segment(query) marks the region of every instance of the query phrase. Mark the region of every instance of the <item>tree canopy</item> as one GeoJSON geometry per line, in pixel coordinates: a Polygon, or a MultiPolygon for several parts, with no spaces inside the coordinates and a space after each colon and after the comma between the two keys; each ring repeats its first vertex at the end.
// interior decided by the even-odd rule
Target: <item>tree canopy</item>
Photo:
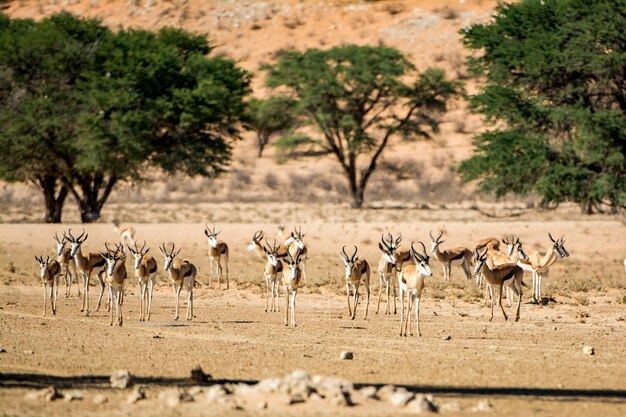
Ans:
{"type": "Polygon", "coordinates": [[[344,45],[326,50],[310,49],[304,52],[288,51],[281,54],[276,63],[265,67],[268,72],[267,85],[279,89],[295,101],[297,110],[306,117],[306,123],[316,126],[322,134],[324,146],[337,158],[349,183],[353,207],[358,208],[362,207],[365,191],[369,178],[375,170],[379,159],[391,138],[414,139],[418,137],[429,137],[430,133],[437,131],[438,123],[436,114],[446,109],[446,103],[460,91],[459,83],[446,80],[442,71],[431,68],[420,74],[399,50],[383,46],[368,46],[344,45]],[[360,161],[364,155],[370,155],[366,161],[360,161]]]}
{"type": "Polygon", "coordinates": [[[113,32],[97,21],[78,18],[66,13],[60,13],[38,22],[28,19],[10,19],[0,15],[0,145],[6,150],[0,157],[0,177],[12,181],[34,181],[46,196],[48,221],[60,221],[60,208],[67,192],[78,202],[83,222],[96,220],[112,189],[120,181],[140,181],[147,167],[157,167],[169,173],[181,172],[188,175],[214,176],[223,172],[230,161],[232,140],[238,137],[237,127],[245,109],[244,97],[249,93],[249,75],[228,59],[205,57],[212,49],[204,36],[192,34],[179,29],[166,28],[154,33],[142,30],[121,30],[113,32]]]}
{"type": "Polygon", "coordinates": [[[567,201],[577,202],[587,213],[607,206],[614,210],[626,206],[626,30],[626,1],[580,0],[526,0],[513,4],[500,4],[492,21],[474,25],[462,32],[464,44],[475,53],[469,60],[470,69],[485,80],[483,90],[470,98],[472,108],[484,115],[494,128],[475,137],[475,154],[459,166],[464,181],[479,180],[481,189],[501,195],[508,193],[541,195],[544,205],[555,205],[567,201]]]}
{"type": "Polygon", "coordinates": [[[248,109],[246,115],[246,127],[256,133],[257,141],[258,156],[261,157],[265,147],[269,142],[272,136],[286,132],[297,127],[299,123],[297,111],[294,100],[288,97],[277,95],[266,99],[260,99],[256,98],[252,99],[248,102],[248,109]]]}

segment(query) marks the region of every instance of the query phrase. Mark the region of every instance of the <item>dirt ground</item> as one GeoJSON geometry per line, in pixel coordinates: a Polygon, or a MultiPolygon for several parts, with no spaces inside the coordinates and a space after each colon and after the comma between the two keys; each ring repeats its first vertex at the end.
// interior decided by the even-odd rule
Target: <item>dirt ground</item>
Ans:
{"type": "MultiPolygon", "coordinates": [[[[216,380],[243,382],[284,375],[299,367],[313,374],[343,377],[357,384],[402,384],[412,391],[432,393],[438,402],[456,401],[466,410],[448,414],[466,414],[479,399],[488,398],[498,415],[624,415],[626,411],[626,278],[621,261],[626,251],[624,223],[608,216],[589,218],[585,221],[565,219],[554,212],[552,221],[540,213],[513,220],[488,220],[469,213],[455,215],[461,220],[446,220],[446,211],[395,211],[397,218],[382,210],[360,211],[354,222],[343,219],[347,212],[337,207],[336,221],[314,221],[302,224],[310,250],[307,285],[297,294],[297,328],[286,328],[283,323],[284,299],[279,313],[264,313],[262,274],[263,261],[244,250],[255,230],[262,229],[271,237],[278,225],[249,222],[218,224],[222,237],[231,247],[230,270],[231,288],[227,291],[208,287],[209,268],[202,224],[134,224],[138,239],[148,241],[154,255],[159,242],[174,242],[183,249],[180,255],[198,264],[200,287],[195,290],[195,319],[190,322],[173,320],[174,296],[165,275],[159,271],[151,322],[138,322],[138,294],[133,277],[129,280],[124,307],[124,327],[110,327],[105,309],[84,316],[74,286],[71,298],[60,297],[57,316],[42,317],[42,292],[33,255],[52,253],[52,233],[63,230],[60,226],[35,224],[0,224],[0,349],[0,406],[3,415],[154,415],[163,413],[163,404],[156,399],[160,390],[173,385],[188,385],[191,369],[199,365],[216,380]],[[556,264],[545,283],[545,295],[555,300],[544,306],[529,304],[525,295],[519,322],[505,322],[499,310],[490,324],[488,308],[481,307],[481,294],[473,282],[467,283],[460,270],[453,270],[452,283],[443,284],[440,266],[433,260],[434,277],[428,279],[422,305],[422,339],[399,337],[399,316],[393,315],[375,314],[378,291],[378,276],[372,275],[372,297],[367,320],[363,319],[365,303],[360,304],[356,321],[348,319],[339,253],[342,244],[356,243],[375,271],[378,257],[377,240],[382,232],[402,232],[406,242],[428,239],[429,229],[445,229],[448,245],[470,245],[481,237],[514,232],[529,246],[548,243],[547,231],[565,236],[570,258],[556,264]],[[108,389],[108,376],[115,369],[128,369],[147,390],[148,400],[131,405],[124,400],[129,393],[108,389]],[[63,390],[81,390],[85,399],[73,402],[24,399],[27,392],[53,384],[63,390]],[[354,351],[354,361],[340,361],[340,351],[354,351]],[[93,397],[104,393],[110,400],[104,405],[94,404],[93,397]],[[595,356],[582,354],[584,345],[594,346],[595,356]],[[378,217],[377,222],[363,220],[369,215],[378,217]]],[[[372,401],[341,409],[307,403],[290,406],[278,404],[263,411],[251,407],[237,412],[195,402],[185,403],[170,411],[173,415],[246,414],[367,415],[409,414],[407,410],[372,401]]],[[[111,224],[88,225],[87,251],[98,249],[104,241],[116,239],[111,224]]],[[[90,290],[92,306],[97,296],[96,286],[90,290]]],[[[247,218],[257,219],[253,205],[247,218]]]]}

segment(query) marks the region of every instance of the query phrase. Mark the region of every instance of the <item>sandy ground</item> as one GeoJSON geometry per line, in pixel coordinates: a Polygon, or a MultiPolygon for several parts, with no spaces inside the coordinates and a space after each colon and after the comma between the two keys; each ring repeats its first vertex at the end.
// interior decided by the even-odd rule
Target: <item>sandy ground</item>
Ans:
{"type": "MultiPolygon", "coordinates": [[[[263,261],[244,251],[250,237],[259,227],[271,236],[277,225],[246,223],[218,224],[222,236],[231,246],[230,272],[231,290],[217,290],[208,286],[209,269],[202,224],[135,224],[138,237],[154,247],[162,241],[172,241],[184,248],[180,254],[199,265],[201,287],[195,291],[195,319],[189,322],[173,320],[174,297],[165,276],[160,272],[151,322],[138,323],[138,294],[132,278],[127,289],[123,328],[108,326],[108,314],[102,310],[85,317],[79,312],[80,301],[74,290],[70,298],[60,298],[57,316],[42,318],[42,291],[37,279],[33,255],[52,252],[52,232],[64,230],[54,225],[0,224],[0,348],[0,399],[4,415],[130,415],[155,415],[163,412],[163,404],[156,399],[160,390],[172,385],[189,385],[190,370],[198,364],[215,379],[238,382],[284,375],[299,367],[313,374],[344,377],[358,384],[399,384],[419,392],[432,392],[438,402],[458,401],[466,411],[482,397],[493,403],[496,415],[624,415],[626,411],[626,311],[623,266],[619,264],[626,250],[623,224],[606,216],[581,221],[542,219],[540,215],[516,221],[444,220],[445,212],[432,212],[419,222],[379,215],[379,222],[319,221],[302,225],[311,249],[308,283],[298,295],[297,328],[286,328],[283,323],[284,301],[281,297],[281,313],[265,313],[261,276],[263,261]],[[367,320],[363,320],[364,304],[360,304],[356,321],[348,320],[339,251],[342,244],[356,242],[372,265],[377,262],[376,242],[381,232],[403,232],[406,241],[428,238],[428,230],[445,227],[449,245],[469,244],[486,235],[497,235],[515,231],[526,244],[547,243],[547,231],[566,236],[566,245],[572,256],[555,266],[546,282],[545,294],[557,301],[544,306],[528,304],[525,295],[520,322],[505,322],[498,310],[492,323],[488,322],[489,309],[480,306],[480,292],[473,283],[466,284],[460,270],[454,270],[451,284],[442,284],[440,267],[433,261],[435,275],[427,281],[422,310],[422,338],[400,338],[398,316],[376,314],[377,278],[372,276],[372,299],[367,320]],[[148,400],[132,405],[125,403],[126,393],[108,389],[107,377],[114,369],[127,369],[147,387],[148,400]],[[52,384],[64,390],[80,389],[85,400],[73,402],[23,399],[30,390],[52,384]],[[339,361],[339,353],[346,349],[356,353],[353,361],[339,361]],[[104,393],[110,400],[104,405],[93,404],[93,396],[104,393]],[[582,346],[594,346],[595,356],[583,355],[582,346]],[[596,260],[601,257],[606,265],[598,269],[596,260]]],[[[371,400],[345,410],[307,403],[290,407],[280,403],[261,412],[253,406],[237,412],[188,402],[171,411],[176,415],[273,413],[386,415],[409,413],[371,400]]],[[[110,224],[89,225],[86,250],[94,250],[115,235],[110,224]]],[[[93,286],[90,292],[93,306],[97,292],[93,286]]]]}

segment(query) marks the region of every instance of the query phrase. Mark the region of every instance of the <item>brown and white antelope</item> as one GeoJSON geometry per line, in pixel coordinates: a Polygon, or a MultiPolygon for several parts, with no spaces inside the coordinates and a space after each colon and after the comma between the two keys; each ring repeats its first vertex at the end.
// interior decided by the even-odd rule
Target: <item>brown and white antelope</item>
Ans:
{"type": "Polygon", "coordinates": [[[195,281],[197,274],[197,268],[187,260],[180,261],[173,259],[179,254],[180,249],[175,252],[175,245],[171,244],[171,250],[168,252],[164,244],[159,248],[164,258],[164,271],[168,273],[174,289],[176,301],[175,320],[179,320],[179,301],[180,293],[183,287],[188,291],[187,312],[186,320],[191,320],[193,317],[193,292],[195,281]]]}
{"type": "MultiPolygon", "coordinates": [[[[308,249],[303,240],[305,235],[302,231],[302,227],[299,225],[297,230],[294,226],[294,231],[291,232],[290,237],[285,240],[278,251],[279,257],[286,257],[290,253],[293,259],[299,253],[301,260],[300,265],[305,285],[307,281],[306,268],[306,262],[308,258],[308,249]],[[288,251],[284,252],[285,247],[288,251]]],[[[279,228],[279,233],[283,233],[280,230],[279,228]]]]}
{"type": "Polygon", "coordinates": [[[410,322],[410,316],[413,305],[415,304],[416,326],[417,336],[421,338],[421,333],[419,323],[419,308],[421,299],[421,295],[424,287],[424,277],[433,275],[432,271],[429,265],[430,258],[427,254],[425,245],[420,241],[423,252],[420,254],[413,246],[413,241],[411,244],[411,254],[414,264],[408,265],[400,271],[398,280],[399,282],[401,310],[400,320],[401,324],[400,331],[400,336],[407,336],[407,326],[410,335],[412,336],[410,322]],[[404,297],[405,293],[407,298],[407,310],[405,316],[404,303],[404,297]],[[404,325],[404,333],[403,330],[403,323],[404,325]]]}
{"type": "Polygon", "coordinates": [[[114,226],[114,230],[120,237],[120,239],[128,245],[135,245],[135,229],[130,225],[122,225],[116,218],[113,221],[114,226]]]}
{"type": "Polygon", "coordinates": [[[145,249],[146,244],[145,240],[143,245],[140,250],[135,242],[134,249],[128,244],[128,249],[133,255],[135,276],[137,279],[140,292],[140,321],[145,321],[147,315],[147,320],[150,320],[151,314],[151,309],[157,269],[157,263],[154,257],[150,256],[146,256],[151,247],[145,249]]]}
{"type": "Polygon", "coordinates": [[[277,256],[277,252],[280,246],[276,244],[275,239],[271,247],[266,240],[266,246],[262,247],[262,249],[266,255],[267,259],[264,270],[264,276],[266,283],[266,302],[265,311],[268,312],[268,303],[269,305],[269,311],[279,311],[279,283],[278,279],[279,275],[282,276],[284,268],[282,262],[277,256]],[[271,297],[271,303],[268,302],[271,297]]]}
{"type": "Polygon", "coordinates": [[[57,243],[56,247],[57,261],[62,266],[61,274],[64,275],[64,279],[66,287],[65,294],[66,298],[70,296],[73,277],[76,278],[78,293],[79,298],[81,294],[79,277],[76,271],[76,263],[74,259],[71,255],[71,247],[67,245],[68,241],[65,235],[61,240],[55,232],[54,238],[57,243]],[[69,272],[71,268],[74,273],[69,272]]]}
{"type": "Polygon", "coordinates": [[[208,225],[205,225],[205,235],[207,236],[209,248],[208,252],[210,263],[210,280],[209,285],[212,286],[213,272],[213,266],[216,262],[216,270],[218,277],[218,288],[221,288],[222,269],[221,262],[221,257],[224,256],[226,273],[226,289],[229,289],[229,274],[228,270],[229,254],[229,250],[228,246],[225,242],[216,240],[220,232],[216,232],[214,224],[212,229],[209,229],[208,225]]]}
{"type": "Polygon", "coordinates": [[[433,237],[432,230],[429,234],[431,241],[431,253],[442,265],[444,278],[444,282],[450,281],[451,266],[461,266],[466,276],[466,280],[469,280],[471,276],[472,251],[465,247],[453,247],[442,251],[439,246],[446,241],[441,240],[443,233],[441,231],[437,238],[433,237]]]}
{"type": "Polygon", "coordinates": [[[345,250],[345,246],[343,246],[340,255],[345,267],[345,273],[347,297],[348,310],[352,320],[354,320],[356,316],[356,312],[359,300],[359,288],[361,284],[364,286],[367,297],[365,314],[364,319],[367,318],[370,300],[370,278],[371,272],[369,264],[365,259],[360,259],[357,255],[358,249],[356,245],[354,247],[354,253],[349,257],[345,250]],[[350,296],[351,288],[353,291],[353,309],[351,308],[350,301],[350,296]]]}
{"type": "MultiPolygon", "coordinates": [[[[517,237],[510,235],[503,238],[501,241],[507,245],[507,253],[505,254],[499,251],[495,251],[490,243],[487,246],[487,260],[488,266],[492,269],[499,269],[503,267],[507,267],[513,264],[517,264],[518,260],[528,261],[528,257],[525,253],[521,241],[517,237]]],[[[503,285],[506,290],[507,304],[508,308],[512,306],[511,286],[510,285],[512,281],[509,281],[503,285]]],[[[494,296],[492,287],[487,284],[487,290],[492,300],[494,296]]],[[[483,276],[482,271],[477,275],[483,276]]],[[[484,303],[486,303],[486,297],[485,295],[484,303]]]]}
{"type": "Polygon", "coordinates": [[[127,277],[127,271],[125,263],[126,255],[124,251],[123,244],[116,245],[116,251],[109,251],[105,254],[100,251],[100,255],[105,259],[107,265],[105,274],[105,281],[108,286],[109,292],[109,299],[110,325],[113,325],[114,309],[112,303],[115,307],[115,324],[119,326],[123,326],[123,315],[122,308],[124,288],[127,277]]]}
{"type": "Polygon", "coordinates": [[[43,315],[45,318],[47,310],[46,307],[47,297],[49,296],[51,306],[52,314],[56,316],[56,308],[58,292],[59,279],[61,271],[61,266],[59,262],[55,260],[50,260],[48,256],[44,261],[42,257],[34,256],[39,265],[40,269],[40,277],[43,283],[44,295],[43,315]]]}
{"type": "Polygon", "coordinates": [[[251,241],[247,247],[248,252],[254,252],[260,257],[265,260],[266,258],[264,247],[262,243],[264,235],[264,232],[261,230],[257,230],[254,234],[251,241]]]}
{"type": "Polygon", "coordinates": [[[289,324],[295,327],[297,326],[295,315],[296,299],[297,291],[301,284],[302,275],[301,262],[303,258],[300,253],[296,253],[295,257],[289,252],[284,260],[288,268],[284,268],[282,277],[283,285],[286,296],[286,305],[285,326],[289,326],[289,324]]]}
{"type": "Polygon", "coordinates": [[[390,291],[393,291],[393,297],[394,309],[393,314],[397,314],[396,301],[396,279],[397,261],[396,252],[402,239],[401,234],[395,241],[391,234],[388,234],[389,241],[386,242],[383,235],[381,235],[381,242],[379,242],[379,248],[382,252],[378,265],[379,283],[379,293],[376,314],[378,314],[379,310],[383,286],[385,287],[387,303],[385,314],[390,314],[390,291]]]}
{"type": "MultiPolygon", "coordinates": [[[[482,272],[486,282],[490,286],[498,289],[498,301],[505,319],[509,320],[502,304],[502,294],[504,285],[509,285],[517,295],[518,301],[515,320],[518,321],[520,317],[520,310],[522,294],[522,285],[523,269],[515,264],[505,264],[493,269],[488,265],[488,252],[486,247],[477,249],[474,255],[475,267],[474,272],[477,274],[482,272]]],[[[493,310],[495,297],[491,296],[491,312],[490,321],[493,321],[493,310]]]]}
{"type": "MultiPolygon", "coordinates": [[[[89,283],[91,274],[94,269],[100,270],[105,268],[106,262],[103,256],[99,253],[89,252],[87,256],[83,255],[81,247],[88,237],[84,229],[81,235],[74,237],[71,233],[71,229],[68,229],[68,236],[63,235],[71,244],[71,250],[70,255],[74,258],[75,262],[83,277],[84,288],[83,297],[83,301],[81,309],[87,316],[89,312],[89,283]]],[[[100,309],[101,301],[105,286],[101,276],[98,272],[96,275],[100,286],[100,291],[96,311],[100,309]]]]}
{"type": "Polygon", "coordinates": [[[537,251],[529,255],[527,261],[521,259],[516,263],[523,269],[531,271],[533,280],[532,285],[532,294],[531,301],[537,303],[541,301],[541,291],[542,279],[547,273],[550,267],[559,259],[569,257],[569,253],[564,246],[564,236],[557,240],[552,237],[551,233],[548,233],[549,237],[552,242],[552,248],[547,253],[543,254],[537,251]]]}
{"type": "MultiPolygon", "coordinates": [[[[476,245],[475,250],[478,248],[487,247],[491,251],[499,251],[499,247],[500,243],[499,239],[495,237],[485,237],[487,238],[480,239],[476,245]]],[[[475,274],[476,285],[480,288],[484,287],[484,282],[482,274],[475,274]]]]}

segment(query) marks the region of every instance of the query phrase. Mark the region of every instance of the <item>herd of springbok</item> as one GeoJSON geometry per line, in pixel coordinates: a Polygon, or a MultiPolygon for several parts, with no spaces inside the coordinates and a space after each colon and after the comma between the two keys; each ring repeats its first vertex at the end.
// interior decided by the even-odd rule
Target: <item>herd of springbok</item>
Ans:
{"type": "MultiPolygon", "coordinates": [[[[477,286],[484,288],[485,302],[488,294],[491,301],[491,322],[494,306],[499,304],[505,319],[509,319],[502,304],[503,290],[507,291],[507,304],[511,307],[511,290],[517,297],[516,322],[520,316],[524,271],[530,271],[532,276],[531,302],[536,303],[542,301],[541,292],[542,280],[556,260],[570,256],[564,245],[564,238],[554,239],[550,233],[551,249],[544,253],[537,252],[526,254],[519,239],[511,234],[500,239],[489,237],[478,242],[474,250],[463,247],[443,247],[442,232],[435,236],[430,232],[430,253],[423,242],[411,242],[409,249],[401,250],[402,235],[383,234],[378,244],[381,254],[378,264],[379,290],[376,312],[378,314],[383,291],[387,300],[385,314],[391,314],[391,302],[393,298],[393,313],[397,314],[396,299],[400,300],[400,335],[412,334],[411,312],[415,311],[416,335],[421,336],[419,324],[419,307],[426,278],[433,275],[430,265],[431,255],[442,265],[444,281],[450,280],[451,266],[460,266],[469,282],[473,272],[477,286]],[[507,246],[501,251],[500,242],[507,246]]],[[[89,315],[89,286],[91,274],[94,270],[100,289],[96,309],[99,310],[104,292],[108,287],[107,309],[110,313],[110,324],[123,325],[122,309],[125,285],[128,275],[126,267],[127,250],[131,253],[140,296],[140,321],[150,320],[154,289],[158,267],[156,259],[148,254],[145,241],[140,247],[135,240],[135,230],[131,227],[125,227],[116,222],[115,229],[124,243],[114,244],[105,243],[103,251],[83,253],[81,247],[88,237],[86,230],[76,237],[69,229],[60,237],[55,233],[56,259],[37,257],[44,289],[44,316],[46,316],[48,299],[55,315],[60,275],[64,276],[66,286],[65,297],[70,295],[73,275],[78,283],[78,296],[81,292],[77,269],[82,279],[82,312],[89,315]]],[[[248,247],[248,252],[255,252],[266,261],[263,272],[266,283],[265,312],[280,311],[279,300],[281,282],[285,296],[285,326],[296,326],[296,297],[298,289],[306,283],[306,264],[308,249],[300,226],[284,238],[280,229],[279,241],[264,239],[264,231],[256,231],[248,247]]],[[[193,318],[193,293],[198,272],[196,266],[188,260],[175,259],[180,252],[173,244],[167,245],[163,243],[159,248],[164,260],[163,269],[169,275],[175,294],[175,320],[179,319],[179,299],[183,287],[187,294],[187,321],[193,318]]],[[[349,255],[344,245],[339,253],[345,268],[346,291],[349,317],[354,321],[360,297],[359,289],[363,287],[366,296],[365,319],[369,313],[371,264],[359,257],[357,245],[349,255]]],[[[210,264],[210,286],[216,270],[218,289],[222,286],[223,260],[226,274],[226,289],[229,288],[228,268],[229,246],[217,238],[220,232],[206,226],[204,232],[208,240],[208,252],[210,264]]]]}

